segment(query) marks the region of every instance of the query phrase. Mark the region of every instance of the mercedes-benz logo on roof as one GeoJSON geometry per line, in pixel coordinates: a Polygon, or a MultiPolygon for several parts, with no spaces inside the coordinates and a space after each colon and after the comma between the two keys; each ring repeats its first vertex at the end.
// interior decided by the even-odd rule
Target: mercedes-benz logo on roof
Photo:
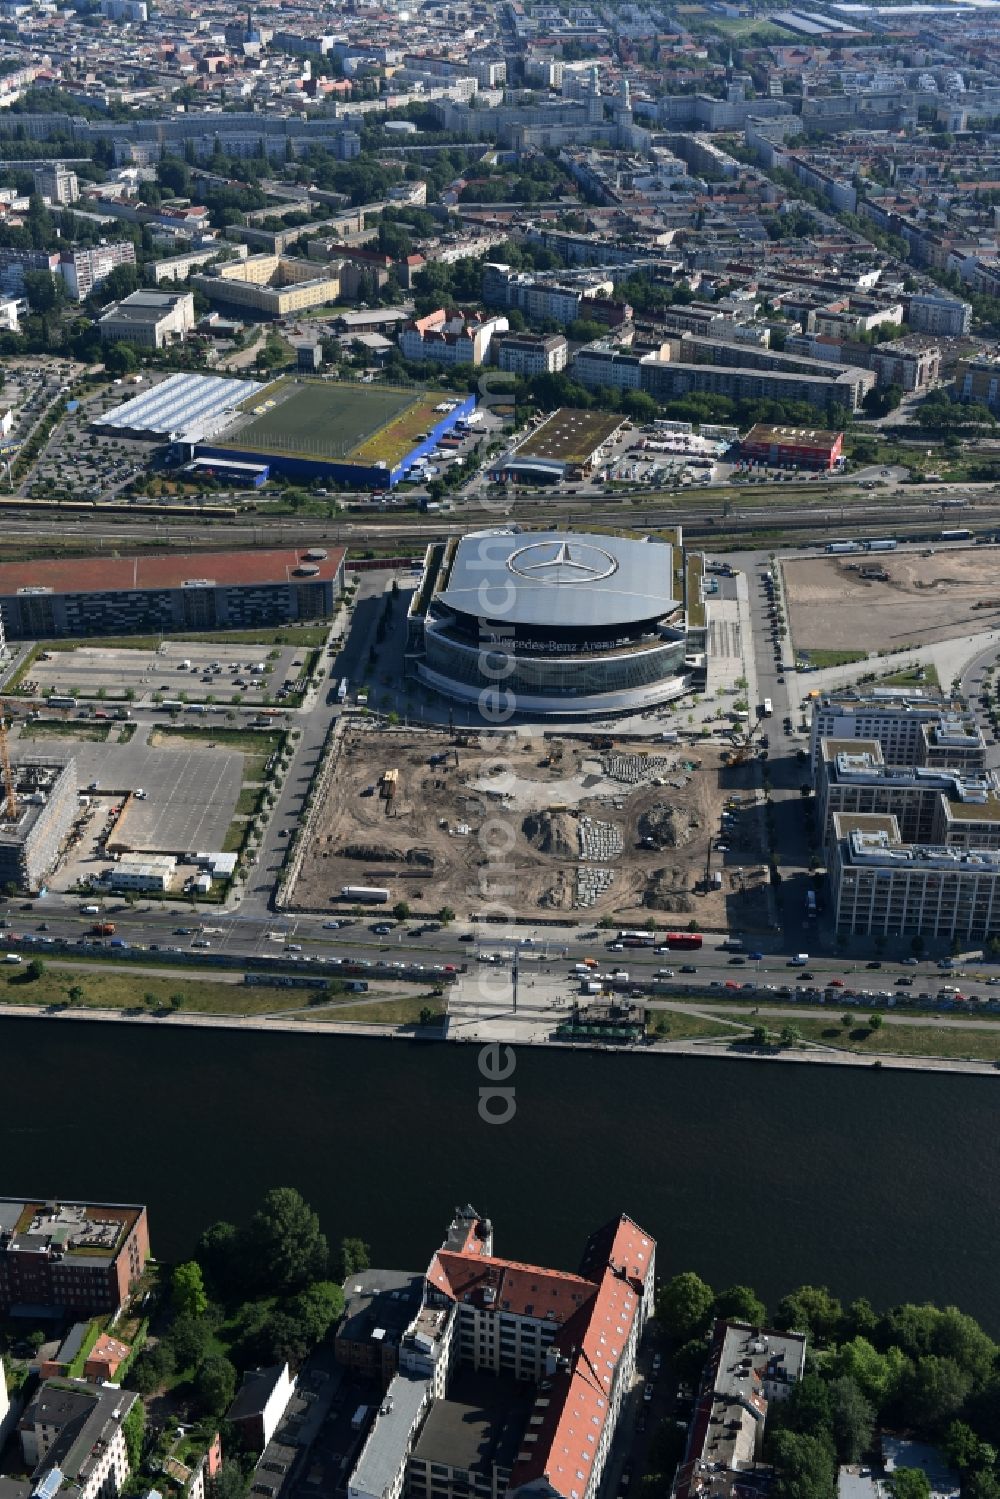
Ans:
{"type": "Polygon", "coordinates": [[[610,553],[592,543],[566,540],[558,541],[549,540],[531,543],[512,552],[507,561],[508,569],[517,576],[533,582],[557,585],[593,583],[608,578],[618,570],[618,562],[610,553]]]}

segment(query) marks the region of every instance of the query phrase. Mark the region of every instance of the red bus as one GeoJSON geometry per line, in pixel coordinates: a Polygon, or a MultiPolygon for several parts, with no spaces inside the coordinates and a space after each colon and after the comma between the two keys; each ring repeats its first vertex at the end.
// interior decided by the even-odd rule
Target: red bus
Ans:
{"type": "Polygon", "coordinates": [[[671,949],[700,949],[703,945],[703,938],[701,934],[680,932],[669,932],[666,936],[666,946],[671,949]]]}

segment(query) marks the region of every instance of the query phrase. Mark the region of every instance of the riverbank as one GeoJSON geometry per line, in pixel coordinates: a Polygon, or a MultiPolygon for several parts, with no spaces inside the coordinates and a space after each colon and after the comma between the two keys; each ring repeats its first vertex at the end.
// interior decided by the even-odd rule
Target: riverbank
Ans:
{"type": "Polygon", "coordinates": [[[1000,1071],[994,1063],[963,1058],[871,1052],[862,1054],[809,1045],[768,1046],[739,1041],[725,1043],[705,1038],[653,1042],[641,1047],[596,1046],[541,1038],[529,1032],[520,1035],[508,1020],[483,1021],[475,1032],[449,1036],[429,1027],[381,1025],[371,1023],[270,1016],[235,1017],[176,1011],[169,1013],[131,1013],[93,1008],[54,1009],[27,1005],[0,1005],[0,1017],[57,1021],[86,1021],[144,1028],[163,1026],[173,1029],[228,1030],[375,1038],[423,1043],[447,1043],[453,1046],[498,1044],[541,1050],[599,1052],[648,1057],[694,1056],[703,1058],[832,1066],[866,1070],[911,1071],[1000,1077],[1000,1071]]]}

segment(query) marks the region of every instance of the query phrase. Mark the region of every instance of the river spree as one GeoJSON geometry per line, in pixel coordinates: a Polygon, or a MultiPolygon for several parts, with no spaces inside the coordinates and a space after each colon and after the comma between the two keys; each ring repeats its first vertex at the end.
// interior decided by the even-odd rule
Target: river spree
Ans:
{"type": "Polygon", "coordinates": [[[219,1218],[245,1219],[268,1186],[296,1185],[317,1209],[330,1240],[356,1233],[371,1242],[375,1263],[423,1269],[456,1204],[470,1201],[494,1219],[498,1253],[575,1268],[587,1231],[625,1209],[658,1238],[660,1274],[694,1267],[715,1286],[748,1281],[771,1303],[799,1282],[824,1282],[845,1298],[865,1293],[879,1307],[901,1299],[955,1302],[1000,1335],[1000,1281],[995,1273],[995,1246],[1000,1236],[1000,1170],[994,1145],[1000,1084],[993,1078],[526,1049],[516,1053],[514,1118],[502,1126],[481,1119],[479,1051],[458,1045],[19,1020],[0,1021],[3,1097],[0,1119],[0,1193],[148,1202],[153,1251],[170,1260],[189,1253],[202,1227],[219,1218]]]}

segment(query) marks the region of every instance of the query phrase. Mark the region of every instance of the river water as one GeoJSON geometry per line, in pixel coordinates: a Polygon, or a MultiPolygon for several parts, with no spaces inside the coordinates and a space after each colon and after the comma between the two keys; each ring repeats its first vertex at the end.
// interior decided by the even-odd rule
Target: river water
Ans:
{"type": "Polygon", "coordinates": [[[219,1218],[242,1220],[270,1185],[296,1185],[317,1209],[330,1240],[354,1233],[371,1242],[375,1263],[423,1269],[456,1204],[470,1201],[494,1220],[497,1253],[575,1269],[588,1230],[625,1209],[657,1237],[661,1275],[693,1267],[716,1286],[744,1280],[771,1302],[800,1282],[826,1283],[845,1299],[864,1293],[879,1307],[904,1299],[957,1303],[1000,1335],[1000,1281],[994,1272],[1000,1213],[995,1137],[1000,1085],[995,1079],[788,1064],[525,1049],[516,1054],[514,1119],[501,1127],[480,1120],[477,1047],[367,1039],[18,1019],[1,1022],[0,1193],[147,1202],[154,1253],[171,1260],[189,1253],[202,1227],[219,1218]]]}

